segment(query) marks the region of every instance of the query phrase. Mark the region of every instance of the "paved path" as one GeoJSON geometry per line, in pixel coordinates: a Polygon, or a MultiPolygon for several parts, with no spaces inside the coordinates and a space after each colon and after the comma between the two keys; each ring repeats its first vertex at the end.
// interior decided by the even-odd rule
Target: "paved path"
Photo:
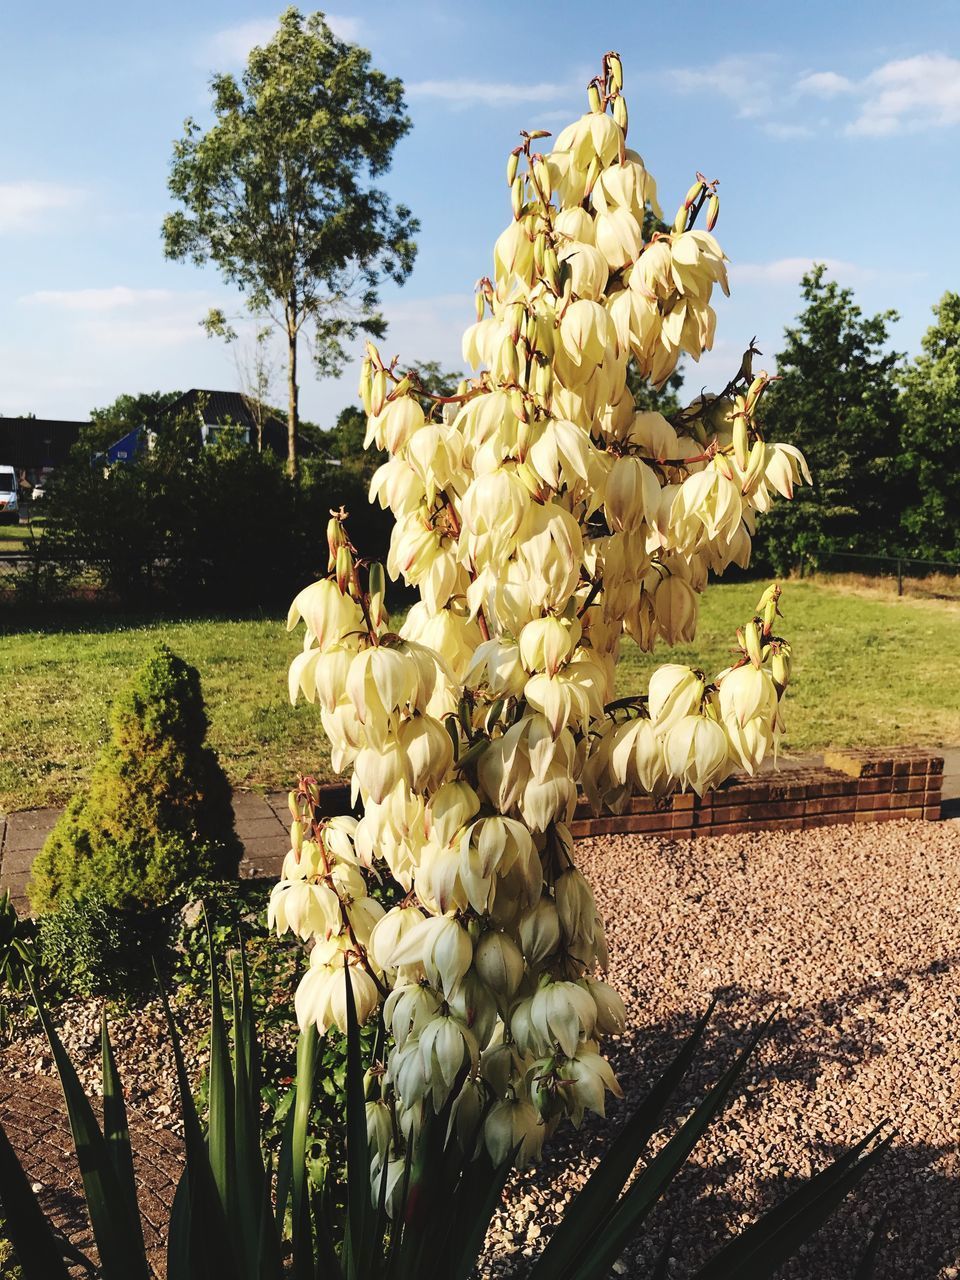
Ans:
{"type": "MultiPolygon", "coordinates": [[[[239,873],[241,878],[270,878],[278,875],[287,850],[290,819],[286,792],[269,792],[264,795],[247,791],[236,791],[233,796],[236,830],[244,847],[239,873]]],[[[26,886],[33,860],[62,811],[54,808],[15,812],[5,817],[0,814],[0,894],[7,887],[19,911],[27,907],[26,886]]],[[[946,813],[960,817],[960,747],[943,748],[944,761],[943,798],[946,813]]],[[[781,760],[781,768],[802,767],[821,757],[789,757],[781,760]]]]}
{"type": "MultiPolygon", "coordinates": [[[[288,832],[291,821],[286,792],[255,793],[238,791],[233,796],[236,831],[244,847],[239,873],[241,878],[270,878],[278,875],[289,844],[288,832]]],[[[61,813],[60,809],[47,808],[15,812],[5,817],[0,814],[0,893],[8,887],[17,909],[22,911],[27,907],[26,886],[33,860],[61,813]]]]}
{"type": "MultiPolygon", "coordinates": [[[[37,1073],[29,1081],[0,1077],[0,1122],[21,1162],[45,1214],[76,1248],[94,1261],[97,1257],[60,1087],[48,1077],[37,1073]]],[[[153,1126],[128,1106],[128,1119],[145,1243],[151,1275],[159,1280],[166,1276],[166,1240],[170,1209],[183,1166],[182,1142],[171,1133],[153,1126]]],[[[71,1268],[71,1275],[82,1276],[82,1270],[71,1268]]],[[[100,1112],[100,1103],[94,1100],[94,1108],[100,1112]]]]}

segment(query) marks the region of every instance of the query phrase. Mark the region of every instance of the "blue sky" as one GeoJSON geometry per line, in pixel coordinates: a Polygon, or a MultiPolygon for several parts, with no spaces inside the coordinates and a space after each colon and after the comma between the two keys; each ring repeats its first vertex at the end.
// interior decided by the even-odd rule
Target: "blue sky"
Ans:
{"type": "MultiPolygon", "coordinates": [[[[770,368],[784,328],[799,308],[798,279],[810,261],[826,261],[867,310],[898,309],[895,346],[914,352],[940,293],[960,287],[960,243],[954,231],[960,194],[960,7],[950,0],[918,0],[909,6],[880,2],[620,4],[555,3],[353,3],[337,0],[328,18],[339,33],[370,48],[378,65],[405,80],[414,129],[398,149],[386,186],[422,219],[419,261],[406,287],[384,292],[389,353],[459,365],[459,332],[470,321],[472,282],[489,269],[492,242],[510,216],[503,162],[521,127],[558,129],[584,109],[584,84],[611,47],[623,55],[632,143],[657,178],[665,210],[673,210],[698,169],[721,180],[722,209],[717,234],[731,260],[732,299],[718,301],[718,339],[714,352],[688,371],[688,387],[722,384],[755,333],[770,368]]],[[[240,68],[248,48],[267,37],[279,11],[254,0],[168,0],[164,5],[94,0],[81,6],[56,0],[30,5],[0,2],[0,413],[79,417],[125,391],[238,385],[235,359],[197,324],[211,304],[238,311],[239,298],[211,271],[165,261],[158,228],[170,204],[165,185],[171,147],[186,114],[205,119],[209,72],[240,68]]],[[[305,371],[302,410],[323,423],[355,396],[355,372],[319,383],[305,371]]]]}

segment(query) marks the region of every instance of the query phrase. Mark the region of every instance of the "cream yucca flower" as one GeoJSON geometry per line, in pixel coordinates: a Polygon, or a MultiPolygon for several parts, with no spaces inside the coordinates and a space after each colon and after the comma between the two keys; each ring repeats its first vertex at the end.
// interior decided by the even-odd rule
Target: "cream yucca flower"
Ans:
{"type": "Polygon", "coordinates": [[[764,437],[761,406],[769,375],[752,373],[753,348],[720,396],[704,393],[676,415],[636,409],[635,376],[660,386],[685,353],[695,360],[714,343],[713,290],[728,291],[725,254],[713,234],[717,186],[698,174],[671,226],[663,225],[655,180],[628,141],[619,70],[609,54],[583,114],[539,156],[526,133],[508,164],[512,218],[495,243],[490,274],[477,284],[475,318],[463,334],[463,360],[475,372],[450,396],[438,397],[368,344],[359,378],[369,443],[390,455],[372,477],[369,496],[395,517],[385,565],[365,563],[349,539],[342,511],[328,525],[329,575],[298,593],[288,623],[305,622],[304,647],[290,665],[290,696],[317,703],[336,771],[349,771],[361,819],[324,819],[316,785],[307,778],[293,798],[292,847],[268,908],[271,925],[315,943],[295,1000],[301,1025],[343,1026],[348,981],[362,1022],[381,1008],[388,1039],[383,1069],[370,1074],[371,1186],[394,1204],[406,1162],[429,1113],[450,1105],[445,1136],[471,1155],[482,1142],[492,1159],[529,1163],[564,1116],[579,1125],[588,1109],[603,1115],[606,1092],[620,1092],[602,1043],[625,1028],[624,1004],[603,978],[608,946],[591,887],[577,866],[570,826],[581,790],[596,811],[622,812],[632,795],[708,790],[738,768],[753,773],[778,746],[791,651],[777,630],[779,588],[769,588],[737,637],[738,653],[718,676],[670,661],[653,669],[645,695],[615,698],[617,663],[625,635],[644,649],[693,643],[707,574],[749,562],[756,517],[810,478],[801,454],[764,437]],[[420,594],[397,634],[385,608],[388,576],[420,594]],[[393,880],[403,899],[385,912],[371,889],[376,880],[393,880]]]}

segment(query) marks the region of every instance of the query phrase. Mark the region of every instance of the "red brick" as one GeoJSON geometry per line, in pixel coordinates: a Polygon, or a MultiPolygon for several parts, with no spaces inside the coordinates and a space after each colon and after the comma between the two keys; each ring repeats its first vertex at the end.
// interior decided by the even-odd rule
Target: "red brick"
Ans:
{"type": "Polygon", "coordinates": [[[631,814],[640,815],[644,815],[654,813],[662,809],[655,798],[647,795],[633,796],[629,803],[627,811],[631,814]]]}

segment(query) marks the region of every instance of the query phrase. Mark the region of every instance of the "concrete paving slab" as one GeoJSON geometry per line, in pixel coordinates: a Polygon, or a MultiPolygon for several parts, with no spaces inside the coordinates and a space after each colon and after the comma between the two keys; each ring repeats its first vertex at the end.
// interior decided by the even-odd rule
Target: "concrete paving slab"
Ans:
{"type": "Polygon", "coordinates": [[[28,874],[39,851],[39,846],[35,848],[24,848],[4,849],[0,866],[4,875],[28,874]]]}
{"type": "Polygon", "coordinates": [[[58,809],[42,809],[15,812],[6,816],[3,850],[4,857],[15,851],[39,851],[62,812],[58,809]]]}
{"type": "Polygon", "coordinates": [[[238,821],[242,819],[254,819],[272,814],[272,810],[267,797],[259,793],[246,791],[238,791],[233,793],[233,805],[235,817],[238,821]]]}
{"type": "Polygon", "coordinates": [[[274,814],[268,810],[266,816],[251,818],[238,818],[235,825],[236,832],[245,845],[248,840],[259,838],[272,837],[287,840],[287,830],[274,814]]]}

